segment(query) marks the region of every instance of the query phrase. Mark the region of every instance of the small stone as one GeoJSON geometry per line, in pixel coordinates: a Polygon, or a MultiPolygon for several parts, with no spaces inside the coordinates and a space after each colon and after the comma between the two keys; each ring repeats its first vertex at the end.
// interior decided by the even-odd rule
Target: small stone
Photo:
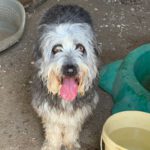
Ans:
{"type": "Polygon", "coordinates": [[[0,88],[3,89],[4,89],[4,86],[1,86],[0,88]]]}
{"type": "Polygon", "coordinates": [[[98,8],[94,8],[95,11],[98,11],[98,8]]]}
{"type": "Polygon", "coordinates": [[[118,28],[122,27],[120,26],[122,25],[117,25],[118,28]]]}
{"type": "Polygon", "coordinates": [[[115,51],[117,49],[113,47],[112,50],[113,51],[115,51]]]}
{"type": "Polygon", "coordinates": [[[133,8],[131,8],[131,11],[135,11],[135,9],[133,8]]]}
{"type": "Polygon", "coordinates": [[[34,65],[36,63],[33,61],[31,61],[31,64],[34,65]]]}
{"type": "Polygon", "coordinates": [[[121,24],[121,26],[125,27],[126,25],[125,24],[121,24]]]}
{"type": "Polygon", "coordinates": [[[29,83],[30,84],[32,84],[34,82],[30,80],[29,83]]]}
{"type": "Polygon", "coordinates": [[[32,140],[36,140],[36,138],[32,138],[32,140]]]}

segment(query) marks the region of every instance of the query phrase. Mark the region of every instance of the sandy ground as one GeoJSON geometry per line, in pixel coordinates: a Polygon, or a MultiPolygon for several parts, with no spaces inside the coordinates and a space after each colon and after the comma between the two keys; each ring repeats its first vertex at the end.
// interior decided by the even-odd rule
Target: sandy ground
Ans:
{"type": "MultiPolygon", "coordinates": [[[[40,120],[35,113],[30,105],[31,101],[31,96],[30,87],[32,83],[32,76],[33,72],[32,65],[32,52],[34,41],[36,37],[36,27],[40,17],[46,9],[56,4],[77,4],[83,7],[91,13],[95,27],[99,46],[102,49],[101,58],[103,65],[107,64],[117,59],[122,58],[131,50],[141,44],[149,42],[150,38],[150,0],[78,0],[49,0],[39,7],[32,13],[27,13],[26,26],[24,34],[20,42],[0,54],[0,150],[40,150],[44,137],[42,127],[40,120]]],[[[80,140],[82,144],[82,150],[99,150],[99,140],[102,126],[107,118],[111,115],[112,101],[111,97],[106,93],[99,89],[100,98],[98,106],[93,115],[84,125],[80,140]]]]}

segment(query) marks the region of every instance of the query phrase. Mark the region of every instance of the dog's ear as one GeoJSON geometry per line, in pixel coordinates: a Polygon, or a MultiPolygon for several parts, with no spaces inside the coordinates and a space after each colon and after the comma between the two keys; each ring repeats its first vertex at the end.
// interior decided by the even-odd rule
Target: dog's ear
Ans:
{"type": "Polygon", "coordinates": [[[98,46],[97,41],[95,36],[93,41],[94,49],[94,50],[97,57],[99,57],[101,53],[101,48],[98,46]]]}
{"type": "Polygon", "coordinates": [[[93,43],[95,55],[97,56],[98,62],[97,60],[97,65],[98,71],[100,69],[101,65],[101,50],[100,46],[98,46],[96,38],[95,37],[93,43]]]}
{"type": "Polygon", "coordinates": [[[101,50],[97,47],[95,48],[94,46],[94,50],[97,57],[99,57],[101,53],[101,50]]]}
{"type": "Polygon", "coordinates": [[[35,44],[33,48],[33,57],[35,61],[39,60],[42,56],[39,43],[38,41],[36,42],[35,43],[35,44]]]}

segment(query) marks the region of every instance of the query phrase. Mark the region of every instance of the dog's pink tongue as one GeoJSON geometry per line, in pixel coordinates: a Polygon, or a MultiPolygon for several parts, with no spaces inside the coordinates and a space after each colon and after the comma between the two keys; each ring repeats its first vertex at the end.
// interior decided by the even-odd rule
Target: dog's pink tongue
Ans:
{"type": "Polygon", "coordinates": [[[77,95],[78,90],[78,86],[74,79],[72,78],[65,78],[63,81],[63,83],[60,90],[60,95],[63,99],[67,101],[71,101],[75,100],[75,99],[77,95]]]}

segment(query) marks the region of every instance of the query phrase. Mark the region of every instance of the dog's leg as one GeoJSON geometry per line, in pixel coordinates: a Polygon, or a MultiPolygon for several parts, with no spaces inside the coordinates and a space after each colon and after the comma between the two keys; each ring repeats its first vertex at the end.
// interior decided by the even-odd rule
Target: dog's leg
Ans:
{"type": "Polygon", "coordinates": [[[64,145],[66,146],[67,150],[79,150],[80,148],[80,143],[79,145],[78,140],[79,136],[80,128],[76,126],[67,126],[65,129],[63,140],[64,145]]]}
{"type": "Polygon", "coordinates": [[[56,124],[48,122],[44,124],[45,130],[45,141],[41,150],[59,150],[61,149],[62,141],[62,131],[60,127],[56,124]]]}

